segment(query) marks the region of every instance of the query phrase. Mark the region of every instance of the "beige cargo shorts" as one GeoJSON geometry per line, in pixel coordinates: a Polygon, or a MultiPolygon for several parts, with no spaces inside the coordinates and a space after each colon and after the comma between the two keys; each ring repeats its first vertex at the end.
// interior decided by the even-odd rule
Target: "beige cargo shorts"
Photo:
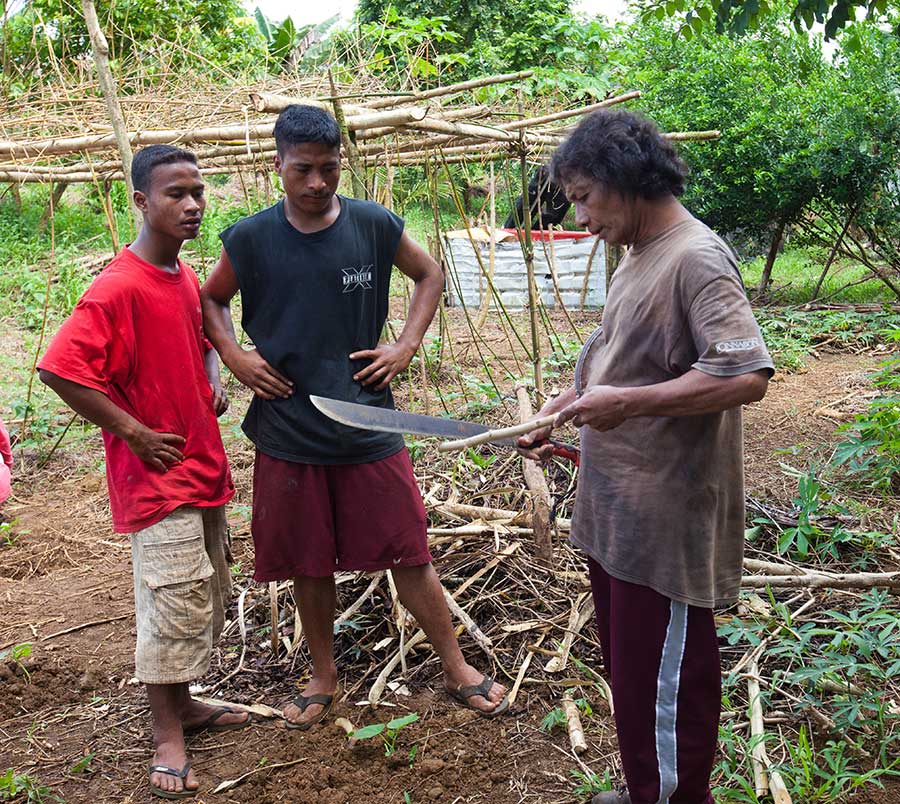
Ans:
{"type": "Polygon", "coordinates": [[[137,627],[137,642],[135,654],[136,676],[141,682],[151,684],[170,684],[188,682],[201,676],[208,670],[213,646],[223,628],[225,611],[230,602],[231,584],[228,560],[227,529],[224,506],[205,508],[185,506],[177,509],[158,523],[132,534],[132,554],[137,627]]]}

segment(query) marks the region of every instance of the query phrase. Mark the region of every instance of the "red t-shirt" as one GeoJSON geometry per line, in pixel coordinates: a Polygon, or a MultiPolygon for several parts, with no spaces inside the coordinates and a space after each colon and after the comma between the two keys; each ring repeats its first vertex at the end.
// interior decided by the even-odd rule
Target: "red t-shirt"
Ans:
{"type": "Polygon", "coordinates": [[[158,522],[180,505],[210,507],[224,504],[235,494],[214,408],[212,394],[204,366],[205,339],[203,335],[198,280],[191,268],[179,260],[179,274],[170,274],[147,263],[125,247],[91,284],[54,338],[38,367],[71,381],[105,393],[112,402],[154,431],[174,433],[185,437],[184,461],[163,473],[138,458],[122,439],[104,431],[107,477],[114,529],[118,532],[135,532],[158,522]]]}

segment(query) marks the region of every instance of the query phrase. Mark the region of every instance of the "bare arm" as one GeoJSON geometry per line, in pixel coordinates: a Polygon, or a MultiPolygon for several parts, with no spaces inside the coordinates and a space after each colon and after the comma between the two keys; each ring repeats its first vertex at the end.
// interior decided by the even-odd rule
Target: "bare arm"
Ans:
{"type": "Polygon", "coordinates": [[[209,349],[204,356],[204,364],[205,372],[209,381],[213,394],[214,409],[217,417],[221,416],[227,411],[229,404],[227,396],[221,382],[220,369],[217,352],[213,349],[209,349]]]}
{"type": "Polygon", "coordinates": [[[399,270],[414,281],[415,287],[411,300],[406,323],[396,343],[379,345],[374,349],[355,352],[350,355],[351,359],[371,359],[371,363],[354,375],[354,379],[365,385],[376,384],[378,390],[387,387],[393,378],[407,367],[420,344],[437,308],[444,287],[444,276],[440,265],[405,232],[401,236],[394,262],[399,270]]]}
{"type": "Polygon", "coordinates": [[[726,377],[710,375],[698,370],[690,370],[678,378],[653,385],[635,387],[593,386],[558,413],[557,426],[571,419],[576,426],[588,425],[602,431],[615,428],[629,418],[645,416],[668,416],[672,417],[701,415],[719,412],[762,399],[766,393],[769,375],[767,371],[762,370],[726,377]]]}
{"type": "Polygon", "coordinates": [[[103,393],[63,378],[43,369],[39,371],[39,378],[62,398],[75,412],[105,430],[122,439],[139,458],[162,472],[183,460],[183,455],[179,450],[185,443],[185,439],[179,434],[155,432],[117,406],[103,393]]]}
{"type": "Polygon", "coordinates": [[[256,349],[243,350],[237,342],[231,317],[230,302],[240,289],[234,269],[224,248],[219,260],[212,270],[200,291],[205,333],[226,365],[242,384],[264,399],[287,398],[293,393],[292,382],[269,365],[256,349]]]}

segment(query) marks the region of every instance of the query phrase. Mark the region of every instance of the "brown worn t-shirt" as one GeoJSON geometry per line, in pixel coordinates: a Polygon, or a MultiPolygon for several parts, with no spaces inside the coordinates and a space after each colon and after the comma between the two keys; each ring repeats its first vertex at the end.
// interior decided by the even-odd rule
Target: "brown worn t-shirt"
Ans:
{"type": "MultiPolygon", "coordinates": [[[[582,460],[572,528],[572,540],[615,578],[650,587],[671,599],[705,608],[726,605],[737,599],[742,567],[744,522],[743,458],[741,412],[739,408],[708,415],[633,418],[605,433],[584,426],[581,431],[582,460]]],[[[705,224],[691,218],[630,249],[611,281],[602,327],[586,343],[576,371],[576,386],[580,391],[597,384],[631,387],[667,382],[695,369],[720,377],[774,368],[747,299],[732,251],[705,224]]]]}

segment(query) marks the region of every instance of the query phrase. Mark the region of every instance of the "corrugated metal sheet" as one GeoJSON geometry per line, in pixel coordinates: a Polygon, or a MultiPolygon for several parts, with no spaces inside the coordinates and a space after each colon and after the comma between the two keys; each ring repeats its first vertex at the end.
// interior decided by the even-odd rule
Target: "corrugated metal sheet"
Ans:
{"type": "MultiPolygon", "coordinates": [[[[490,296],[492,307],[497,305],[483,275],[470,240],[459,238],[445,238],[450,272],[447,281],[451,304],[458,305],[460,292],[466,306],[476,307],[480,305],[482,291],[490,296]]],[[[557,235],[554,240],[555,266],[561,299],[567,309],[578,309],[587,265],[595,238],[570,239],[557,235]]],[[[517,241],[496,243],[493,284],[506,309],[522,309],[528,303],[527,275],[521,247],[517,241]]],[[[598,308],[604,306],[606,293],[604,244],[600,243],[593,257],[585,303],[585,308],[598,308]]],[[[548,242],[535,241],[535,277],[544,305],[549,308],[557,305],[548,263],[550,251],[548,242]]],[[[485,271],[489,262],[489,243],[479,243],[478,247],[485,271]]]]}

